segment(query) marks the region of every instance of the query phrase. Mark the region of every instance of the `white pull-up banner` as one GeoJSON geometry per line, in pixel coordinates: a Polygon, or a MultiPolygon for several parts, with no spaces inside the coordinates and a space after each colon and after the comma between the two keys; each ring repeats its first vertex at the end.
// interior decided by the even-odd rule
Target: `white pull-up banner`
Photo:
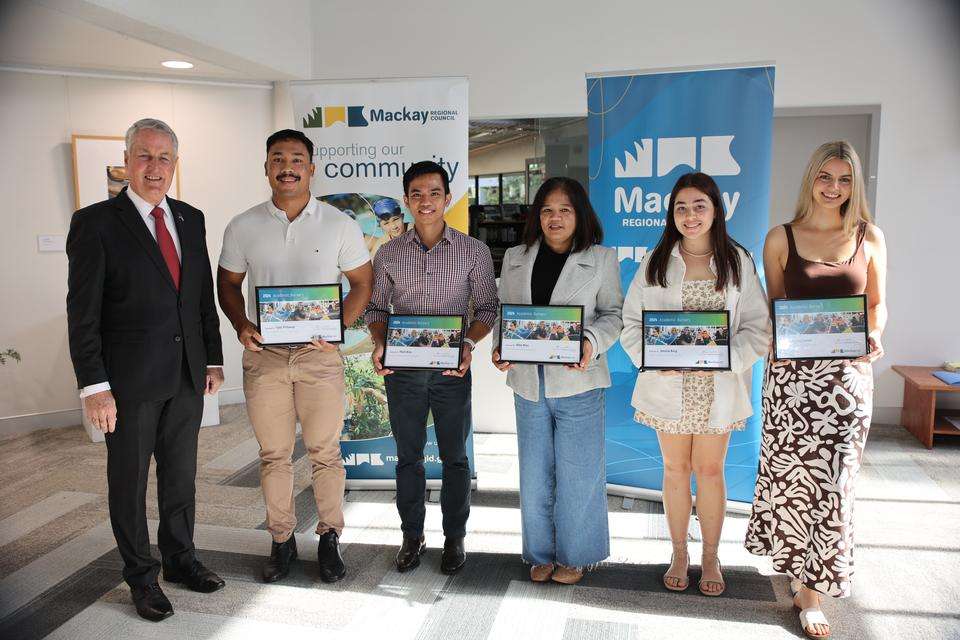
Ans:
{"type": "MultiPolygon", "coordinates": [[[[412,227],[412,218],[403,203],[402,175],[408,166],[423,160],[432,160],[443,166],[449,175],[452,199],[446,218],[449,225],[466,233],[468,225],[468,83],[466,78],[440,78],[351,81],[315,81],[290,83],[296,126],[314,142],[315,176],[311,186],[313,195],[347,213],[359,223],[373,257],[381,245],[412,227]]],[[[395,477],[396,450],[390,429],[383,380],[373,372],[370,356],[373,347],[362,319],[347,329],[342,352],[346,362],[347,412],[340,441],[349,487],[392,484],[395,477]]],[[[424,462],[427,479],[440,480],[442,471],[433,424],[428,424],[424,462]]],[[[472,440],[467,443],[471,465],[474,469],[472,440]]]]}

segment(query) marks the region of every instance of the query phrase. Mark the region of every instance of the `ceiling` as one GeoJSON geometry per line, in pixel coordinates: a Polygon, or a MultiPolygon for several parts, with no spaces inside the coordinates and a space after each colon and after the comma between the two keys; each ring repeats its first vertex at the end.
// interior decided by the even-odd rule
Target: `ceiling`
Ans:
{"type": "Polygon", "coordinates": [[[507,119],[473,120],[469,121],[469,150],[473,152],[539,135],[544,132],[583,120],[583,118],[529,118],[525,119],[507,119]]]}
{"type": "MultiPolygon", "coordinates": [[[[120,30],[98,25],[91,19],[86,19],[82,11],[76,8],[83,3],[31,1],[27,0],[0,0],[0,64],[15,67],[93,72],[111,74],[127,74],[204,79],[242,80],[275,79],[277,75],[261,68],[253,71],[245,64],[218,64],[186,50],[187,45],[179,50],[155,45],[146,38],[137,38],[120,30]],[[188,60],[196,66],[190,70],[173,70],[160,66],[163,60],[188,60]]],[[[185,39],[179,39],[159,32],[156,41],[185,43],[185,39]]]]}

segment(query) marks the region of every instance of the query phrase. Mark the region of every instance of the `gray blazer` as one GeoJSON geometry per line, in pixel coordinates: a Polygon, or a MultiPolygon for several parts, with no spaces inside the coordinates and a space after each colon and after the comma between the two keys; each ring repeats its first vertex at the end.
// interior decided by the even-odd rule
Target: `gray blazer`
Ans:
{"type": "MultiPolygon", "coordinates": [[[[572,370],[560,365],[544,365],[545,396],[550,397],[567,397],[595,389],[609,387],[611,383],[605,353],[619,338],[623,325],[621,314],[623,302],[618,261],[615,249],[595,245],[586,250],[571,254],[564,265],[551,297],[551,304],[584,305],[584,336],[593,344],[594,358],[585,371],[572,370]]],[[[539,248],[539,241],[528,249],[523,245],[513,247],[505,252],[499,286],[500,303],[531,304],[531,279],[533,267],[539,248]]],[[[508,371],[507,384],[516,394],[530,401],[539,401],[539,380],[536,364],[518,364],[508,371]]],[[[501,318],[499,312],[493,331],[493,349],[499,348],[501,318]]]]}

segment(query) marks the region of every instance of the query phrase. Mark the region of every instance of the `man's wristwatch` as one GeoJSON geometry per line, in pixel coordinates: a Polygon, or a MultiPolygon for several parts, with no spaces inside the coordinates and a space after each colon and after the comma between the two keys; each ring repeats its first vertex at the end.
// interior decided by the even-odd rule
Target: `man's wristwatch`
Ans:
{"type": "Polygon", "coordinates": [[[476,342],[470,338],[465,337],[464,339],[463,337],[463,342],[470,345],[471,349],[471,352],[476,349],[476,342]]]}

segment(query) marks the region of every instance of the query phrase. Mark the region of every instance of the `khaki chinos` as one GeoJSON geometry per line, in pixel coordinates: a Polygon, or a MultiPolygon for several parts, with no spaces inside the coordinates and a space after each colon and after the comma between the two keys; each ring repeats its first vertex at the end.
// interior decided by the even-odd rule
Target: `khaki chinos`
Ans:
{"type": "Polygon", "coordinates": [[[296,424],[299,419],[312,473],[312,481],[319,522],[316,530],[319,535],[332,528],[340,536],[344,524],[342,507],[345,483],[345,472],[341,456],[340,441],[345,411],[344,361],[339,351],[326,352],[309,348],[268,347],[259,352],[245,351],[243,355],[244,389],[249,417],[260,446],[260,474],[267,515],[267,527],[275,542],[284,542],[291,536],[297,524],[294,506],[294,472],[292,458],[296,437],[296,424]]]}

